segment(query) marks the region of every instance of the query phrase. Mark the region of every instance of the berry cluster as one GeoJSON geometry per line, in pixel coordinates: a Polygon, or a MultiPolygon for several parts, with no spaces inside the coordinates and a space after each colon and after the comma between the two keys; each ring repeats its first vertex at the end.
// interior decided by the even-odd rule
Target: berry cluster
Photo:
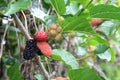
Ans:
{"type": "Polygon", "coordinates": [[[35,58],[36,52],[38,55],[42,55],[42,54],[48,57],[52,55],[52,50],[50,46],[46,41],[47,37],[48,39],[48,34],[45,32],[36,32],[34,35],[34,39],[31,39],[26,42],[26,44],[25,48],[23,52],[23,58],[27,60],[29,60],[33,58],[34,56],[35,58]]]}
{"type": "Polygon", "coordinates": [[[53,24],[50,26],[49,27],[47,31],[50,37],[56,40],[59,40],[61,38],[62,34],[60,32],[62,31],[62,27],[55,24],[53,24]]]}

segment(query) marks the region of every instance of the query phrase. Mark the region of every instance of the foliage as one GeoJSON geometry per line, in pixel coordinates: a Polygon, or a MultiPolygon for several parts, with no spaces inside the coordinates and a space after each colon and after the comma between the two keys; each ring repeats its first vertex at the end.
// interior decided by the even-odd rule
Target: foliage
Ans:
{"type": "Polygon", "coordinates": [[[120,0],[95,0],[97,1],[89,0],[34,0],[11,0],[5,1],[5,0],[0,2],[0,20],[4,23],[0,23],[0,36],[1,48],[2,56],[0,64],[1,65],[0,79],[8,78],[11,80],[21,80],[29,77],[29,80],[35,79],[40,80],[46,80],[46,74],[50,76],[49,79],[54,79],[59,76],[63,76],[71,80],[106,80],[104,79],[113,80],[120,80],[119,64],[120,48],[119,50],[120,44],[120,28],[119,30],[120,23],[119,19],[120,19],[120,0]],[[62,35],[59,40],[55,40],[53,36],[48,38],[47,42],[50,44],[53,49],[53,53],[51,57],[46,57],[43,55],[38,57],[40,59],[35,58],[31,60],[24,60],[22,55],[26,41],[26,31],[32,38],[36,31],[48,31],[50,24],[56,24],[62,27],[62,31],[57,33],[62,35]],[[93,18],[98,18],[102,20],[102,22],[96,26],[92,26],[90,22],[93,18]],[[22,23],[25,30],[21,29],[21,24],[17,23],[15,17],[15,13],[19,19],[22,23]],[[8,24],[3,22],[8,21],[8,24]],[[41,65],[44,70],[41,70],[41,65]],[[7,77],[4,75],[7,74],[7,77]],[[98,67],[94,66],[97,65],[98,67]],[[47,73],[44,72],[47,71],[47,73]]]}
{"type": "Polygon", "coordinates": [[[62,61],[68,65],[71,70],[71,68],[74,69],[78,69],[79,67],[79,65],[75,58],[71,55],[72,54],[64,50],[60,49],[56,49],[54,50],[53,51],[54,54],[52,56],[53,59],[56,59],[62,61]]]}
{"type": "Polygon", "coordinates": [[[13,14],[21,10],[23,10],[29,7],[31,3],[31,1],[29,0],[18,0],[17,2],[13,3],[12,2],[10,3],[8,8],[5,14],[8,15],[13,14]],[[23,4],[26,3],[25,5],[23,4]]]}
{"type": "Polygon", "coordinates": [[[118,7],[116,7],[112,5],[98,5],[94,7],[93,7],[90,12],[91,17],[92,17],[96,18],[94,17],[101,18],[105,18],[116,19],[120,19],[119,12],[120,14],[120,9],[119,11],[120,8],[118,7]],[[118,15],[119,16],[114,16],[114,15],[118,15]]]}
{"type": "Polygon", "coordinates": [[[75,70],[71,70],[69,73],[70,79],[73,80],[79,80],[77,79],[82,80],[89,80],[87,79],[92,80],[96,79],[99,80],[103,80],[99,77],[101,76],[98,76],[97,72],[93,69],[77,69],[75,70]],[[76,76],[73,75],[77,74],[76,75],[76,76]],[[89,74],[88,75],[88,73],[89,73],[89,74]]]}
{"type": "Polygon", "coordinates": [[[7,73],[10,79],[13,80],[17,80],[15,79],[21,80],[22,78],[22,76],[18,69],[19,69],[19,65],[21,64],[17,63],[13,65],[8,68],[7,73]],[[13,72],[14,70],[14,74],[13,72]]]}

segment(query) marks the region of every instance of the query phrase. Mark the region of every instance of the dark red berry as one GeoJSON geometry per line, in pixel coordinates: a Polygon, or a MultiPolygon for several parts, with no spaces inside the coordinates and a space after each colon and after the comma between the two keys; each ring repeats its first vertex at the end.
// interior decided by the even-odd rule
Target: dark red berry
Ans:
{"type": "Polygon", "coordinates": [[[20,45],[20,52],[23,52],[25,48],[25,46],[24,45],[20,45]]]}
{"type": "Polygon", "coordinates": [[[102,20],[98,18],[93,18],[95,19],[92,19],[90,23],[91,23],[92,26],[96,26],[100,24],[102,21],[102,20]]]}
{"type": "Polygon", "coordinates": [[[46,41],[48,37],[48,34],[45,32],[36,32],[34,35],[34,39],[37,41],[46,41]]]}
{"type": "Polygon", "coordinates": [[[52,54],[52,49],[50,45],[46,42],[45,41],[43,42],[37,42],[37,46],[39,49],[43,54],[44,55],[48,57],[50,57],[52,54]]]}

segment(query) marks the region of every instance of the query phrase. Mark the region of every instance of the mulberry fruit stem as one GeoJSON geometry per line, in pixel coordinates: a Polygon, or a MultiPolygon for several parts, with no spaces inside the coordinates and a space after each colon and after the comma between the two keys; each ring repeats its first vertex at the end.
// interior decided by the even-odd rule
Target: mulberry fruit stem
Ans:
{"type": "MultiPolygon", "coordinates": [[[[29,34],[20,20],[16,14],[12,15],[14,16],[14,20],[15,20],[18,26],[18,27],[21,31],[27,40],[31,39],[30,35],[29,34]]],[[[43,64],[37,56],[37,60],[41,70],[45,76],[47,80],[49,79],[49,75],[45,68],[43,64]]]]}

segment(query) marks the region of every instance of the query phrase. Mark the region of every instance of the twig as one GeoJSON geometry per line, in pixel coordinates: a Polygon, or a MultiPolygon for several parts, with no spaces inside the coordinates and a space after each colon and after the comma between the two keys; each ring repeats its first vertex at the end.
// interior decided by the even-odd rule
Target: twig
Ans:
{"type": "Polygon", "coordinates": [[[38,31],[37,25],[36,22],[35,17],[33,15],[33,20],[36,31],[38,31]]]}
{"type": "Polygon", "coordinates": [[[48,67],[48,69],[49,75],[52,71],[51,69],[50,66],[51,68],[50,64],[50,63],[46,57],[46,63],[48,67]]]}
{"type": "Polygon", "coordinates": [[[89,58],[95,56],[92,54],[88,55],[86,57],[82,58],[78,58],[77,61],[83,61],[89,58]]]}
{"type": "Polygon", "coordinates": [[[24,12],[22,10],[21,12],[23,15],[25,22],[25,26],[28,32],[28,30],[27,19],[24,12]]]}
{"type": "Polygon", "coordinates": [[[16,23],[17,23],[18,27],[21,31],[27,40],[31,39],[31,38],[27,30],[26,30],[24,26],[16,14],[14,14],[14,18],[16,23]]]}
{"type": "Polygon", "coordinates": [[[106,40],[110,41],[108,40],[110,40],[108,36],[103,32],[99,30],[96,30],[96,32],[104,36],[106,40]]]}
{"type": "Polygon", "coordinates": [[[106,80],[109,80],[105,74],[102,70],[98,65],[93,65],[93,68],[98,72],[100,76],[106,80]]]}
{"type": "MultiPolygon", "coordinates": [[[[14,14],[14,18],[18,26],[18,27],[21,31],[27,40],[31,39],[31,38],[24,26],[17,16],[18,15],[14,14]]],[[[41,70],[44,74],[47,79],[49,79],[49,75],[45,68],[43,64],[40,60],[39,57],[36,57],[41,70]]]]}
{"type": "Polygon", "coordinates": [[[51,15],[50,14],[52,7],[50,5],[50,8],[48,10],[47,15],[51,15]]]}
{"type": "Polygon", "coordinates": [[[0,54],[0,59],[1,59],[3,51],[4,44],[5,38],[9,25],[10,24],[7,24],[4,32],[3,37],[1,41],[1,45],[0,54]]]}
{"type": "Polygon", "coordinates": [[[49,80],[50,77],[47,71],[45,70],[47,69],[42,69],[44,66],[39,57],[36,57],[37,60],[41,70],[45,76],[47,80],[49,80]]]}

